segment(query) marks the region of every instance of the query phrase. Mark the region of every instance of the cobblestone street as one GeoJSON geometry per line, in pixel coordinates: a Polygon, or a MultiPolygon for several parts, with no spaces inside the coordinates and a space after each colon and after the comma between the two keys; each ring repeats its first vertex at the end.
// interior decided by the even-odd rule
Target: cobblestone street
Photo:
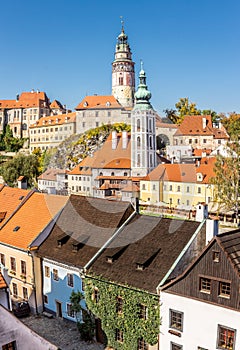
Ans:
{"type": "Polygon", "coordinates": [[[79,332],[75,324],[69,321],[60,319],[55,317],[50,319],[42,315],[36,316],[32,315],[25,318],[20,319],[22,322],[34,331],[52,343],[57,346],[62,350],[102,350],[105,348],[102,344],[94,342],[87,342],[81,341],[79,332]]]}

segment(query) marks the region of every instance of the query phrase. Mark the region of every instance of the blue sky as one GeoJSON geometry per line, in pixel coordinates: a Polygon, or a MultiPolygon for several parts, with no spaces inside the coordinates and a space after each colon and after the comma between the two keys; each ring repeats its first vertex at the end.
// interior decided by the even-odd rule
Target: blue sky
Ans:
{"type": "Polygon", "coordinates": [[[199,109],[212,109],[218,112],[228,113],[233,111],[240,112],[240,28],[239,24],[240,0],[122,0],[118,1],[102,0],[43,0],[39,1],[27,0],[9,0],[1,3],[1,18],[0,41],[1,45],[0,66],[0,99],[14,99],[17,93],[34,89],[45,91],[51,100],[57,99],[72,109],[87,95],[98,94],[111,94],[111,64],[113,60],[116,39],[121,30],[120,16],[123,16],[125,31],[128,36],[135,63],[136,79],[140,68],[140,62],[142,58],[147,76],[148,87],[152,94],[151,103],[160,115],[164,116],[163,109],[173,108],[180,97],[189,97],[190,101],[196,102],[199,109]]]}

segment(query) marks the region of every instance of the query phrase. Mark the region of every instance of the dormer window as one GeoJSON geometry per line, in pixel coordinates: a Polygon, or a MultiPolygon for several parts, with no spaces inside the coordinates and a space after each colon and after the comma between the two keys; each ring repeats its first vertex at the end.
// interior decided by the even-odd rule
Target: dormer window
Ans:
{"type": "Polygon", "coordinates": [[[89,106],[88,105],[87,101],[85,101],[83,105],[85,107],[89,106]]]}
{"type": "Polygon", "coordinates": [[[16,226],[13,230],[15,232],[19,230],[20,228],[20,226],[16,226]]]}
{"type": "Polygon", "coordinates": [[[197,181],[201,182],[202,180],[203,182],[203,174],[201,173],[197,173],[197,181]]]}
{"type": "Polygon", "coordinates": [[[62,245],[66,243],[70,237],[71,236],[67,235],[65,233],[57,239],[58,247],[62,247],[62,245]]]}
{"type": "Polygon", "coordinates": [[[106,103],[107,108],[108,107],[112,104],[108,101],[106,103]]]}
{"type": "Polygon", "coordinates": [[[138,263],[136,265],[136,269],[140,271],[143,271],[145,267],[144,268],[144,264],[138,263]]]}
{"type": "Polygon", "coordinates": [[[106,258],[106,262],[110,264],[114,263],[113,262],[113,257],[107,256],[106,258]]]}

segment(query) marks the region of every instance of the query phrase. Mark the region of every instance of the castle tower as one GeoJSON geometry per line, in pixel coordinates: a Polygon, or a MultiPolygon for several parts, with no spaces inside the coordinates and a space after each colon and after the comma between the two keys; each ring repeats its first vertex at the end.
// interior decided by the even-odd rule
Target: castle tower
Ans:
{"type": "Polygon", "coordinates": [[[156,158],[156,144],[155,121],[155,112],[152,107],[149,101],[151,97],[151,92],[147,90],[146,79],[146,75],[141,62],[141,70],[139,76],[140,83],[139,83],[137,92],[135,94],[135,98],[136,100],[135,105],[131,113],[131,162],[132,176],[135,177],[141,176],[139,177],[145,176],[156,167],[157,163],[156,158]]]}
{"type": "Polygon", "coordinates": [[[134,102],[135,82],[135,76],[134,67],[135,63],[132,60],[132,54],[128,42],[128,36],[124,33],[123,21],[122,23],[122,29],[120,34],[118,37],[116,46],[115,51],[115,58],[112,64],[112,94],[119,102],[122,106],[127,107],[133,107],[134,102]]]}

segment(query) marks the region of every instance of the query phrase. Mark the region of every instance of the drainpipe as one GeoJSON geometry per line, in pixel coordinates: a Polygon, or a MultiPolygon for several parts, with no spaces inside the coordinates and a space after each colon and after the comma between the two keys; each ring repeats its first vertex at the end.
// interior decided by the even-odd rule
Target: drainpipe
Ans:
{"type": "Polygon", "coordinates": [[[35,303],[36,312],[37,316],[39,314],[38,311],[37,299],[36,290],[35,275],[35,270],[34,266],[35,266],[34,262],[34,258],[31,252],[28,251],[28,253],[30,253],[32,260],[32,279],[31,284],[32,282],[32,287],[34,295],[35,303]]]}

